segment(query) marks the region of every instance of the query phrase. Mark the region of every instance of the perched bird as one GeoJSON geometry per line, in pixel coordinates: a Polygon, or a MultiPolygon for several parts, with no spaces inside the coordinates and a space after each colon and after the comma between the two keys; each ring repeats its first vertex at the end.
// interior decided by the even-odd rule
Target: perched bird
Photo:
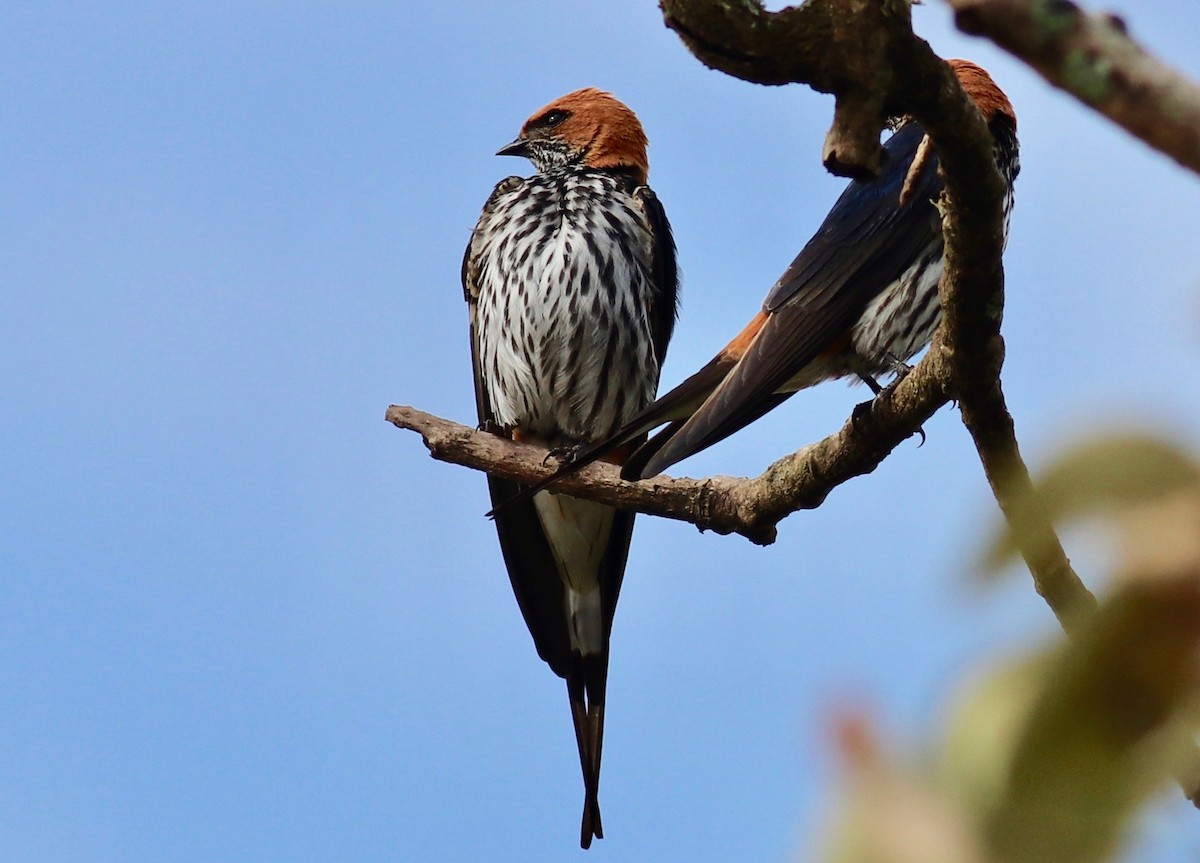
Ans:
{"type": "MultiPolygon", "coordinates": [[[[913,120],[902,121],[884,146],[888,159],[875,180],[850,182],[818,230],[767,295],[761,311],[709,363],[640,413],[608,439],[566,454],[562,468],[534,489],[545,487],[667,422],[666,426],[624,461],[623,476],[627,479],[647,478],[727,437],[767,413],[799,390],[836,377],[859,376],[877,395],[880,389],[873,376],[888,371],[903,373],[905,361],[929,344],[941,314],[937,288],[942,270],[944,245],[940,217],[935,204],[942,190],[935,155],[922,128],[913,120]]],[[[1007,98],[984,69],[963,59],[948,62],[984,117],[994,137],[995,158],[1009,189],[1004,204],[1006,233],[1014,180],[1019,170],[1015,112],[1007,98]]]]}
{"type": "MultiPolygon", "coordinates": [[[[464,257],[462,278],[470,313],[472,353],[479,422],[494,433],[556,449],[589,444],[609,437],[653,401],[676,315],[677,277],[674,240],[664,210],[647,184],[647,140],[636,114],[610,94],[589,87],[565,95],[533,114],[515,140],[496,154],[530,158],[538,171],[529,178],[509,177],[498,184],[485,205],[464,257]]],[[[634,524],[633,514],[564,495],[543,492],[528,496],[496,515],[495,524],[513,590],[540,657],[566,681],[585,786],[581,845],[603,837],[598,797],[610,633],[634,524]]],[[[493,506],[521,492],[520,484],[489,476],[493,506]]]]}

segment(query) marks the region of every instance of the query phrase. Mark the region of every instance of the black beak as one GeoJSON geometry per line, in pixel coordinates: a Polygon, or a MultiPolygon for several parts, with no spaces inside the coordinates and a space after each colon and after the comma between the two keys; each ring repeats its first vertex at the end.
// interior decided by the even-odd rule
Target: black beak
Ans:
{"type": "Polygon", "coordinates": [[[528,143],[525,139],[519,138],[497,151],[496,155],[501,156],[514,156],[527,157],[529,153],[528,148],[528,143]]]}

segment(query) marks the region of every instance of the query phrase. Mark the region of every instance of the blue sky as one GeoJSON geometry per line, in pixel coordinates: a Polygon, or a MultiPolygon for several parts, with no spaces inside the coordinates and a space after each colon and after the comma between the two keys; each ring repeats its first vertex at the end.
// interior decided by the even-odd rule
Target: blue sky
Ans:
{"type": "MultiPolygon", "coordinates": [[[[684,276],[683,308],[663,383],[684,378],[745,322],[842,188],[818,163],[832,101],[800,87],[762,89],[704,69],[663,26],[653,2],[526,3],[8,3],[0,11],[0,630],[0,856],[5,861],[557,861],[576,858],[581,786],[563,685],[536,657],[505,580],[480,475],[431,461],[417,439],[382,422],[391,401],[470,422],[473,406],[459,266],[467,235],[495,181],[528,166],[492,155],[542,103],[585,84],[608,88],[639,112],[651,139],[651,181],[674,224],[684,276]]],[[[593,860],[789,860],[809,846],[831,792],[828,718],[839,703],[867,704],[897,747],[928,745],[949,695],[978,662],[1056,637],[1056,625],[1021,571],[988,590],[974,582],[969,560],[998,517],[966,434],[949,408],[927,424],[927,445],[904,444],[875,474],[837,490],[822,509],[790,518],[770,549],[647,518],[639,522],[616,622],[602,797],[607,837],[589,852],[593,860]]],[[[1006,386],[1027,456],[1036,467],[1083,433],[1151,425],[1187,442],[1200,430],[1200,187],[1195,178],[1103,122],[985,43],[955,34],[943,3],[916,8],[916,27],[945,56],[969,56],[987,66],[1018,108],[1023,166],[1009,247],[1006,386]]],[[[838,427],[866,391],[833,384],[799,396],[741,435],[679,466],[688,475],[756,473],[773,459],[838,427]]],[[[1200,7],[1157,0],[1127,7],[1134,35],[1196,77],[1200,7]]],[[[1144,860],[1193,860],[1200,847],[1200,818],[1168,793],[1135,838],[1144,860]]],[[[1102,555],[1075,532],[1070,550],[1091,584],[1103,585],[1102,555]]]]}

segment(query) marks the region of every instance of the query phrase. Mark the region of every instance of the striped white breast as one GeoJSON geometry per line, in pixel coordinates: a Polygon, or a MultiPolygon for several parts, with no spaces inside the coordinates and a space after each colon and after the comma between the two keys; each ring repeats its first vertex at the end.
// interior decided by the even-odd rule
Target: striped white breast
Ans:
{"type": "Polygon", "coordinates": [[[611,175],[574,166],[534,175],[498,198],[481,216],[470,250],[478,268],[477,337],[481,377],[498,423],[540,436],[552,444],[592,441],[605,437],[653,399],[660,373],[652,345],[649,312],[652,295],[652,235],[638,201],[611,175]]]}
{"type": "MultiPolygon", "coordinates": [[[[938,237],[936,243],[930,246],[906,272],[871,301],[852,329],[851,345],[862,367],[853,370],[872,374],[892,369],[888,357],[904,362],[928,345],[941,319],[941,310],[938,286],[943,269],[944,251],[942,239],[938,237]]],[[[1003,205],[1003,241],[1006,246],[1013,199],[1011,179],[1003,205]]]]}

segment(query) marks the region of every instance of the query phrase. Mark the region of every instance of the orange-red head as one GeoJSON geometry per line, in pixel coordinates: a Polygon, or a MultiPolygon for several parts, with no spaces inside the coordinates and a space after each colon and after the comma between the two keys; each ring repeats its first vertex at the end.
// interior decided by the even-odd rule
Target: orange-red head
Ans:
{"type": "Polygon", "coordinates": [[[975,103],[986,121],[990,124],[999,116],[1007,118],[1015,132],[1017,120],[1013,107],[1004,92],[999,88],[986,70],[971,61],[960,59],[951,59],[947,61],[955,73],[964,89],[975,103]]]}
{"type": "Polygon", "coordinates": [[[634,112],[610,94],[589,86],[564,95],[535,112],[524,124],[517,139],[498,151],[497,155],[527,156],[541,171],[568,164],[580,164],[599,169],[622,168],[632,170],[642,184],[648,175],[647,140],[641,124],[634,112]]]}

